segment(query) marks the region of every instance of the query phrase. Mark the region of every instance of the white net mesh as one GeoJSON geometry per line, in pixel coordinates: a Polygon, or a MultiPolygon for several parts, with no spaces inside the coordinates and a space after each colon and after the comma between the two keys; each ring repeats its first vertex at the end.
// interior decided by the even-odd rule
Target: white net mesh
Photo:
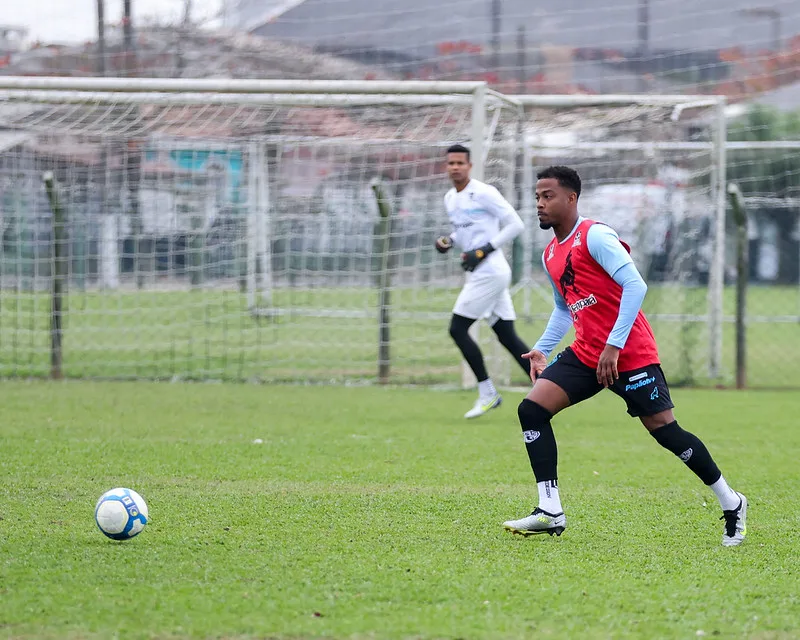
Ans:
{"type": "Polygon", "coordinates": [[[485,177],[506,193],[513,193],[515,156],[510,140],[517,130],[518,109],[504,99],[488,97],[477,120],[471,95],[403,95],[400,85],[396,95],[341,94],[260,95],[7,91],[0,103],[0,125],[9,132],[0,156],[3,245],[0,314],[0,364],[7,375],[43,375],[49,368],[48,326],[53,268],[52,213],[41,179],[43,171],[54,171],[67,221],[69,304],[65,319],[64,374],[85,377],[295,380],[311,381],[374,379],[383,360],[382,377],[395,381],[458,382],[460,375],[458,356],[446,333],[446,321],[462,275],[454,260],[441,259],[433,250],[433,239],[448,226],[440,201],[448,185],[443,171],[446,146],[459,141],[485,150],[485,177]],[[379,181],[391,208],[391,220],[382,223],[372,185],[379,181]],[[480,142],[471,139],[474,122],[482,122],[480,142]],[[310,354],[324,352],[324,367],[310,354]]]}
{"type": "MultiPolygon", "coordinates": [[[[715,285],[715,238],[721,226],[719,167],[741,187],[750,216],[751,280],[764,284],[749,293],[750,385],[781,386],[797,384],[791,370],[771,366],[762,354],[789,350],[800,314],[797,183],[797,119],[766,109],[732,117],[726,155],[713,135],[720,122],[714,100],[631,98],[627,101],[546,96],[526,98],[523,117],[513,101],[489,94],[478,114],[472,94],[421,94],[419,85],[392,84],[396,94],[231,92],[229,84],[216,93],[188,83],[186,92],[167,91],[156,80],[149,92],[56,89],[60,82],[41,80],[35,90],[3,90],[0,97],[0,365],[5,375],[46,375],[50,365],[50,291],[53,281],[53,211],[42,182],[42,172],[53,170],[66,217],[68,294],[64,322],[64,374],[84,377],[297,380],[385,380],[457,384],[463,377],[457,354],[445,328],[462,276],[456,260],[434,252],[431,240],[448,227],[441,200],[449,185],[444,172],[444,149],[455,141],[485,148],[476,164],[523,214],[530,230],[510,257],[517,277],[514,290],[522,337],[531,344],[540,333],[552,304],[538,261],[547,236],[534,225],[532,197],[535,169],[558,162],[576,167],[583,177],[582,213],[612,224],[628,242],[651,288],[644,306],[657,332],[666,368],[674,381],[686,383],[731,382],[733,373],[733,244],[729,238],[724,288],[715,285]],[[391,221],[382,222],[372,185],[378,181],[391,207],[391,221]],[[298,355],[322,349],[326,355],[326,368],[298,355]]],[[[525,383],[524,377],[485,329],[480,336],[492,374],[501,382],[525,383]]]]}
{"type": "MultiPolygon", "coordinates": [[[[774,365],[770,352],[791,363],[800,313],[800,206],[796,189],[800,146],[800,2],[781,0],[755,6],[745,0],[616,0],[602,4],[587,0],[545,5],[524,0],[464,0],[458,3],[409,0],[401,6],[384,0],[176,0],[128,3],[134,14],[123,19],[123,3],[106,3],[104,36],[99,38],[95,17],[68,10],[66,3],[44,0],[48,10],[22,4],[0,35],[2,74],[21,76],[128,76],[162,78],[251,78],[379,80],[480,80],[504,94],[577,96],[573,106],[533,110],[527,159],[532,167],[560,160],[576,163],[587,175],[586,206],[630,211],[615,223],[639,242],[664,245],[661,251],[637,252],[637,259],[660,291],[666,281],[693,282],[656,321],[668,322],[663,339],[672,353],[678,343],[686,353],[675,368],[681,380],[702,382],[706,361],[728,382],[733,364],[733,237],[728,237],[725,292],[715,292],[716,307],[707,303],[708,243],[687,239],[685,226],[704,217],[691,212],[681,226],[669,221],[706,202],[714,173],[707,167],[722,167],[741,188],[749,215],[750,289],[748,300],[750,385],[798,386],[800,375],[794,367],[774,365]],[[583,97],[613,93],[642,95],[693,94],[726,96],[730,134],[725,154],[711,158],[707,119],[655,126],[665,116],[643,108],[575,108],[583,97]],[[705,319],[722,312],[722,346],[709,352],[711,340],[705,319]],[[652,221],[645,208],[669,212],[652,221]],[[631,113],[640,129],[624,123],[631,113]]],[[[78,95],[69,92],[4,99],[0,132],[3,190],[3,285],[47,288],[49,207],[41,187],[40,168],[58,165],[65,199],[71,203],[72,287],[124,287],[166,278],[173,283],[199,271],[191,256],[203,255],[202,286],[222,288],[223,277],[241,279],[247,308],[254,308],[265,332],[268,305],[275,320],[282,304],[278,292],[289,278],[315,284],[364,278],[346,248],[361,221],[342,220],[341,209],[375,206],[366,178],[377,165],[387,169],[386,189],[399,190],[398,221],[415,225],[426,186],[446,188],[441,167],[428,160],[447,138],[468,139],[467,106],[448,103],[459,124],[444,122],[435,104],[407,101],[408,123],[441,130],[441,141],[424,143],[393,121],[382,125],[369,115],[365,137],[354,140],[352,122],[363,122],[355,111],[379,104],[328,96],[324,117],[311,134],[284,120],[292,107],[283,97],[227,95],[185,82],[182,96],[78,95]],[[251,185],[276,214],[266,223],[246,196],[251,185]],[[275,235],[266,245],[245,234],[248,224],[275,235]],[[298,178],[312,163],[327,175],[298,178]],[[326,224],[318,227],[310,211],[325,211],[326,224]],[[270,177],[262,182],[248,168],[258,165],[270,177]],[[287,182],[281,174],[294,165],[296,176],[287,182]],[[320,274],[321,263],[339,265],[320,274]],[[149,167],[138,179],[138,165],[149,167]]],[[[3,308],[14,336],[1,347],[14,352],[12,369],[32,359],[35,317],[26,306],[3,308]]],[[[486,349],[492,369],[504,381],[516,376],[505,354],[486,349]]],[[[457,282],[459,273],[420,267],[414,287],[426,280],[457,282]]],[[[517,299],[534,317],[539,311],[524,277],[517,299]]],[[[496,140],[486,164],[502,154],[488,115],[485,136],[496,140]]],[[[232,377],[260,376],[262,371],[244,367],[232,377]]],[[[529,342],[537,336],[538,325],[520,330],[529,342]]],[[[446,336],[436,348],[451,356],[446,336]]],[[[449,294],[435,313],[447,314],[449,294]]],[[[694,235],[706,233],[705,224],[688,230],[694,235]]],[[[293,105],[313,105],[311,95],[293,105]]],[[[395,297],[398,313],[409,308],[395,297]]],[[[161,375],[162,364],[145,375],[161,375]]],[[[421,247],[416,262],[427,264],[421,247]]]]}
{"type": "MultiPolygon", "coordinates": [[[[749,253],[749,278],[751,285],[747,293],[747,383],[752,386],[775,387],[797,386],[800,380],[795,364],[800,356],[796,349],[800,319],[800,168],[800,111],[795,113],[756,107],[733,119],[729,126],[728,159],[728,180],[741,189],[748,218],[747,242],[749,253]]],[[[728,353],[733,341],[732,331],[727,331],[728,353]]],[[[728,292],[730,314],[734,295],[728,292]]]]}

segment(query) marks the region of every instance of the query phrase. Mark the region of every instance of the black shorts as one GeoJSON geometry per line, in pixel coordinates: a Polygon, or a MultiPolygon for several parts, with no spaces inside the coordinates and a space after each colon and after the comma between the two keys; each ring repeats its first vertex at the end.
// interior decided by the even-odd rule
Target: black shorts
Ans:
{"type": "MultiPolygon", "coordinates": [[[[643,417],[650,416],[675,407],[670,398],[669,388],[659,363],[629,371],[620,371],[618,380],[609,388],[626,402],[628,414],[634,417],[643,417]]],[[[592,397],[604,388],[597,380],[596,370],[581,362],[571,348],[567,348],[557,356],[551,364],[547,366],[539,377],[553,382],[563,389],[573,405],[592,397]]]]}

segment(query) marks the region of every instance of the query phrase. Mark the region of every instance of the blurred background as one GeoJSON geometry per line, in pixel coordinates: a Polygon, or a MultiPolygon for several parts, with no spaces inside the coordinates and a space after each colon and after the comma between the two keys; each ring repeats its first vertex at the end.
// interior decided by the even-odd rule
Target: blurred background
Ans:
{"type": "Polygon", "coordinates": [[[399,4],[375,0],[84,0],[73,5],[49,0],[32,0],[5,12],[0,41],[3,72],[17,74],[119,75],[128,73],[156,77],[322,77],[422,79],[482,79],[505,93],[627,93],[647,91],[662,93],[720,93],[734,100],[759,98],[759,103],[791,109],[796,81],[800,11],[794,1],[779,0],[763,3],[717,0],[698,3],[687,0],[613,0],[600,7],[589,0],[567,0],[557,7],[535,0],[469,0],[435,3],[413,0],[399,4]],[[332,65],[324,71],[303,69],[293,57],[302,52],[318,64],[332,65]]]}
{"type": "MultiPolygon", "coordinates": [[[[30,0],[0,11],[0,77],[229,79],[393,81],[431,81],[479,81],[511,99],[488,104],[486,176],[528,219],[529,233],[512,251],[517,307],[531,326],[521,331],[533,343],[551,307],[538,260],[545,238],[532,223],[531,185],[536,168],[553,163],[573,164],[584,177],[583,213],[613,224],[634,246],[634,255],[652,286],[646,309],[660,328],[679,383],[728,385],[734,382],[735,229],[730,208],[718,201],[728,182],[739,186],[746,209],[751,346],[755,370],[749,381],[762,386],[800,386],[800,367],[771,365],[771,358],[794,353],[800,306],[800,2],[777,0],[754,4],[743,0],[565,0],[557,5],[536,0],[407,0],[401,4],[382,0],[30,0]],[[710,292],[716,220],[725,219],[723,290],[713,301],[710,292]],[[717,306],[725,323],[721,345],[707,329],[717,306]],[[581,96],[630,95],[614,105],[580,103],[581,96]],[[546,107],[532,96],[575,96],[575,102],[546,107]],[[636,97],[677,96],[669,105],[646,105],[636,97]],[[674,111],[681,95],[710,102],[674,111]],[[528,96],[523,112],[515,111],[513,96],[528,96]],[[723,96],[723,131],[713,100],[723,96]]],[[[323,97],[312,105],[206,106],[181,95],[169,103],[103,95],[77,101],[54,89],[46,97],[0,91],[0,375],[47,375],[51,350],[47,331],[54,264],[53,204],[41,180],[42,171],[53,170],[66,218],[65,275],[71,294],[64,335],[73,352],[65,362],[67,376],[98,377],[370,381],[388,353],[376,308],[393,310],[391,382],[455,383],[460,375],[444,324],[461,277],[457,266],[434,255],[429,241],[448,226],[440,202],[448,186],[440,154],[448,143],[469,141],[471,111],[452,103],[341,106],[323,97]],[[338,371],[322,375],[298,364],[293,354],[312,340],[337,344],[338,371]],[[382,226],[371,183],[383,179],[392,204],[392,224],[382,226]],[[388,303],[373,285],[382,270],[391,274],[388,303]]],[[[499,354],[495,363],[507,382],[521,381],[499,354]]]]}

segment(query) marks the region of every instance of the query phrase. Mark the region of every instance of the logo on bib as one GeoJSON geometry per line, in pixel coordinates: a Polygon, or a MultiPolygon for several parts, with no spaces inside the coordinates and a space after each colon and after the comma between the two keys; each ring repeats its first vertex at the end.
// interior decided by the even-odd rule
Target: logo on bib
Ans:
{"type": "Polygon", "coordinates": [[[579,300],[574,303],[569,305],[569,309],[573,314],[577,314],[581,310],[593,305],[597,304],[597,300],[594,294],[589,295],[589,296],[579,300]]]}

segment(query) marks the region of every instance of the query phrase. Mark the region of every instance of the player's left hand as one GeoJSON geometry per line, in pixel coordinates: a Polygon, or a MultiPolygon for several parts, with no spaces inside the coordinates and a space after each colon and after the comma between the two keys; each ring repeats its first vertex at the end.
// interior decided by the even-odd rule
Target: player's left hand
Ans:
{"type": "Polygon", "coordinates": [[[474,271],[477,267],[494,249],[490,242],[481,247],[461,254],[461,265],[464,270],[469,272],[474,271]]]}
{"type": "Polygon", "coordinates": [[[596,371],[598,383],[607,388],[611,387],[619,377],[617,366],[620,349],[618,347],[608,344],[606,344],[599,358],[596,371]]]}
{"type": "Polygon", "coordinates": [[[522,358],[530,360],[530,373],[531,381],[535,383],[548,364],[546,355],[539,350],[533,349],[529,352],[521,355],[522,358]]]}

